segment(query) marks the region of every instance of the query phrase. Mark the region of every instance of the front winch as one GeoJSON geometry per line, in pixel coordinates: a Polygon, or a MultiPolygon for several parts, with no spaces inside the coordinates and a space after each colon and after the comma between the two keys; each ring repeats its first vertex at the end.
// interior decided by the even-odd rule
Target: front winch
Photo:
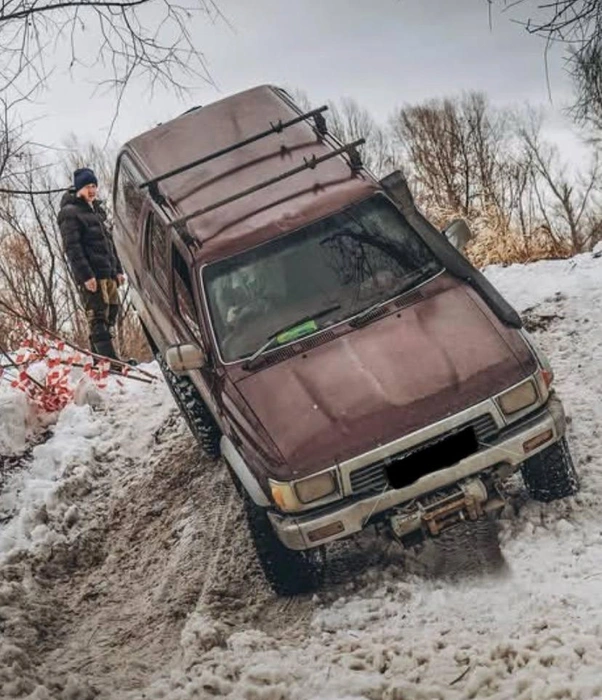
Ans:
{"type": "MultiPolygon", "coordinates": [[[[447,529],[467,520],[476,520],[484,515],[485,511],[489,511],[494,508],[485,507],[489,499],[487,487],[481,479],[475,478],[466,481],[443,493],[439,492],[426,497],[420,501],[415,501],[402,507],[390,519],[390,525],[395,538],[414,544],[417,539],[421,540],[424,536],[437,536],[447,529]]],[[[491,504],[497,507],[503,505],[503,501],[494,498],[491,504]]]]}

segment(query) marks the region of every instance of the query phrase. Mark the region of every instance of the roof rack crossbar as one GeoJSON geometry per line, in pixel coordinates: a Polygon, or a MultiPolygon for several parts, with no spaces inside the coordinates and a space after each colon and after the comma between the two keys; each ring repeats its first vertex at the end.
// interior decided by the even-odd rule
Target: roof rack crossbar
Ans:
{"type": "Polygon", "coordinates": [[[351,143],[345,145],[323,156],[317,157],[314,155],[309,158],[304,158],[304,164],[296,167],[279,175],[257,184],[238,193],[213,203],[203,208],[198,209],[191,213],[185,216],[170,222],[168,226],[180,228],[187,222],[192,219],[207,213],[260,190],[297,174],[308,169],[315,169],[317,165],[340,155],[347,154],[350,159],[349,166],[354,173],[361,168],[361,163],[359,155],[357,151],[357,147],[365,143],[365,139],[361,138],[351,143]]]}
{"type": "Polygon", "coordinates": [[[328,109],[328,105],[324,105],[285,122],[279,120],[274,123],[270,122],[270,128],[264,131],[217,151],[144,182],[139,185],[140,189],[147,187],[154,187],[156,192],[156,185],[160,182],[200,165],[204,164],[219,157],[264,138],[272,134],[281,132],[285,129],[313,117],[316,119],[316,126],[320,134],[324,134],[324,121],[320,114],[328,109]]]}

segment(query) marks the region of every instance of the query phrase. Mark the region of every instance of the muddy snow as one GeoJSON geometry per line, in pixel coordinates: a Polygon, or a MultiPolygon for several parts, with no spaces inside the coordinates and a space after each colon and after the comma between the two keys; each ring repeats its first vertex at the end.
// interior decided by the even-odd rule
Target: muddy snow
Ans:
{"type": "Polygon", "coordinates": [[[6,466],[0,476],[0,697],[37,700],[243,698],[250,700],[381,700],[486,698],[526,700],[602,698],[602,404],[599,387],[602,365],[602,258],[587,254],[570,260],[488,269],[488,276],[514,304],[554,364],[557,386],[570,417],[569,438],[583,485],[577,497],[545,506],[528,501],[519,478],[512,484],[510,501],[498,522],[447,533],[443,540],[411,555],[368,535],[334,553],[325,587],[316,595],[288,600],[277,598],[266,588],[250,547],[239,501],[222,466],[202,459],[163,382],[113,384],[103,393],[68,407],[38,445],[40,430],[20,396],[0,384],[0,459],[6,466]]]}

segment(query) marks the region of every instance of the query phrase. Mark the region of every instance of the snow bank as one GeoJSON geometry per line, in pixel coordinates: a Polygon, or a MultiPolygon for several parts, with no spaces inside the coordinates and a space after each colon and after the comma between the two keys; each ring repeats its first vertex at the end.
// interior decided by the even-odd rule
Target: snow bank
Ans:
{"type": "Polygon", "coordinates": [[[79,407],[70,404],[61,413],[51,438],[45,443],[34,448],[31,467],[13,479],[7,492],[3,493],[3,499],[19,500],[20,508],[18,514],[0,532],[0,556],[9,554],[12,550],[21,550],[31,545],[48,546],[57,541],[57,533],[44,522],[50,518],[54,521],[62,520],[69,503],[63,497],[65,490],[73,494],[84,495],[90,491],[94,462],[94,444],[102,432],[103,422],[101,416],[95,416],[89,406],[79,407]]]}
{"type": "Polygon", "coordinates": [[[163,385],[114,388],[105,407],[72,406],[61,418],[50,441],[34,450],[31,478],[23,487],[22,510],[6,527],[3,541],[9,564],[0,567],[0,606],[6,638],[0,647],[0,681],[15,697],[114,700],[227,698],[251,700],[416,700],[482,698],[498,700],[585,700],[602,697],[602,411],[599,384],[602,362],[602,258],[585,255],[566,261],[546,261],[527,266],[491,267],[485,273],[525,316],[555,368],[557,388],[570,414],[569,439],[583,483],[578,497],[547,505],[528,501],[518,478],[511,488],[511,503],[497,524],[452,532],[417,555],[387,549],[384,564],[355,572],[310,599],[280,600],[258,588],[256,572],[236,497],[219,465],[196,465],[186,456],[192,447],[163,385]],[[59,630],[48,644],[40,630],[59,630]]]}
{"type": "Polygon", "coordinates": [[[7,382],[0,382],[0,455],[6,457],[20,454],[25,451],[36,426],[35,414],[25,395],[10,388],[7,382]]]}
{"type": "MultiPolygon", "coordinates": [[[[135,459],[142,462],[151,452],[158,430],[176,409],[166,387],[161,380],[151,385],[136,382],[111,380],[100,401],[97,391],[79,391],[76,403],[70,404],[60,413],[45,442],[34,447],[26,468],[16,472],[4,483],[0,496],[0,511],[7,522],[0,524],[0,613],[4,634],[0,639],[0,697],[29,697],[33,700],[87,700],[96,696],[85,679],[68,673],[59,693],[52,682],[47,686],[35,660],[35,648],[45,629],[60,617],[62,603],[48,594],[61,578],[78,568],[94,565],[102,558],[101,527],[95,504],[106,492],[106,486],[135,459]]],[[[7,406],[21,408],[20,414],[2,415],[3,420],[26,424],[26,404],[19,393],[5,390],[7,406]]],[[[157,367],[146,367],[156,374],[157,367]]]]}
{"type": "MultiPolygon", "coordinates": [[[[593,299],[599,297],[602,273],[601,260],[588,253],[566,260],[546,260],[526,265],[517,264],[506,267],[494,265],[488,267],[483,271],[487,277],[514,306],[521,313],[527,309],[545,302],[559,301],[566,298],[583,307],[582,312],[588,312],[587,304],[593,299]]],[[[597,245],[602,249],[602,243],[597,245]]]]}
{"type": "Polygon", "coordinates": [[[291,617],[281,612],[281,632],[261,632],[265,619],[257,618],[258,629],[234,630],[224,639],[216,635],[211,618],[193,613],[189,623],[194,630],[199,624],[205,644],[182,639],[184,663],[140,692],[133,691],[124,697],[139,700],[143,697],[182,700],[199,697],[219,697],[290,700],[345,700],[349,698],[407,700],[478,698],[541,700],[564,697],[583,700],[602,697],[602,507],[601,401],[598,381],[602,364],[602,259],[587,254],[568,261],[547,261],[532,265],[488,268],[486,274],[521,312],[526,312],[535,334],[554,364],[558,389],[564,399],[571,421],[569,436],[583,482],[579,497],[548,505],[528,502],[517,483],[514,502],[498,523],[500,551],[487,553],[474,533],[450,535],[451,542],[384,569],[360,574],[349,592],[330,600],[327,591],[303,606],[315,609],[306,628],[291,625],[291,617]],[[484,558],[502,559],[493,567],[480,566],[484,558]]]}
{"type": "MultiPolygon", "coordinates": [[[[8,478],[0,493],[0,514],[9,503],[16,515],[0,528],[0,563],[12,552],[18,552],[33,545],[47,546],[57,541],[58,535],[44,522],[63,523],[66,516],[68,524],[74,520],[73,510],[68,514],[72,502],[87,495],[93,489],[95,479],[105,475],[106,469],[100,465],[118,453],[123,458],[146,451],[154,432],[174,405],[161,381],[157,390],[164,410],[157,412],[157,398],[148,403],[149,385],[112,378],[108,387],[102,392],[84,382],[77,389],[75,402],[69,405],[56,416],[49,439],[33,448],[30,466],[8,478]],[[113,418],[119,410],[126,415],[125,420],[113,418]]],[[[0,437],[6,447],[0,449],[0,454],[9,454],[26,446],[36,420],[35,413],[22,393],[5,387],[0,397],[0,425],[4,427],[0,437]]]]}

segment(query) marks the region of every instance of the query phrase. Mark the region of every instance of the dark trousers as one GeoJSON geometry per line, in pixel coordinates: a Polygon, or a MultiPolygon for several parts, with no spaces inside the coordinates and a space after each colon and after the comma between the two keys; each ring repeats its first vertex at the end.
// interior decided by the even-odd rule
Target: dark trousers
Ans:
{"type": "Polygon", "coordinates": [[[89,337],[92,350],[96,353],[114,359],[118,359],[113,345],[111,330],[116,322],[120,306],[117,281],[110,279],[99,279],[97,283],[97,289],[94,293],[82,287],[82,296],[90,333],[89,337]]]}

